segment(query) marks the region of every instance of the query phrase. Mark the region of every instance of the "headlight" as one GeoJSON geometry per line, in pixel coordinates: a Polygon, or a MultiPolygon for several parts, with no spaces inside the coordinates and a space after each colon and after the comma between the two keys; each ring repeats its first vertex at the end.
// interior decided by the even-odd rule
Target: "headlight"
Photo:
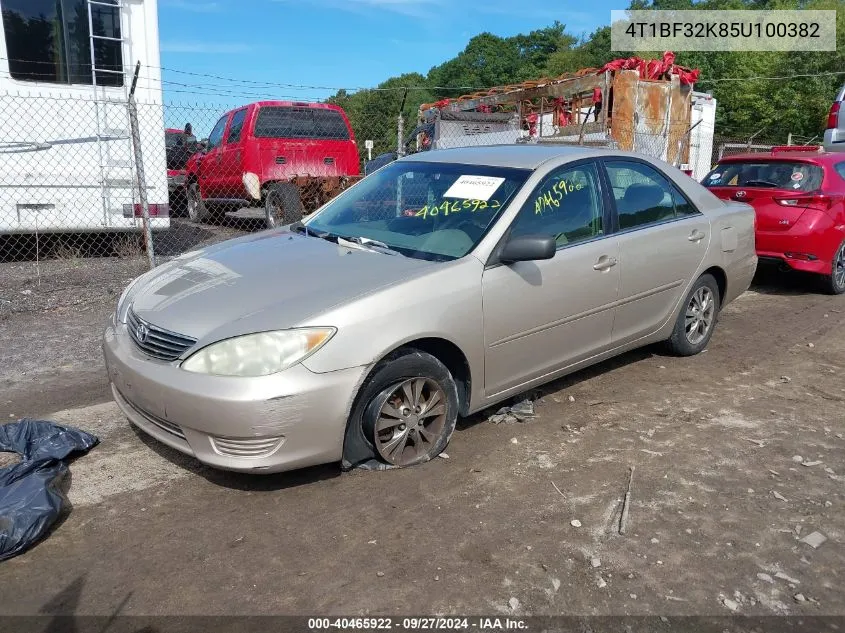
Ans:
{"type": "Polygon", "coordinates": [[[280,372],[300,362],[327,342],[335,333],[335,328],[306,328],[265,332],[241,336],[214,343],[200,350],[188,358],[181,366],[185,370],[197,373],[224,376],[257,377],[280,372]]]}

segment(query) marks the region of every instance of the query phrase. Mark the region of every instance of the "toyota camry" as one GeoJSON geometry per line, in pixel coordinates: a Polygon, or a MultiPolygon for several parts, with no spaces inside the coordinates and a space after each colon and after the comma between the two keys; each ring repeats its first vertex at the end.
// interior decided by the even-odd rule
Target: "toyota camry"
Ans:
{"type": "Polygon", "coordinates": [[[458,419],[571,372],[640,346],[662,341],[669,352],[687,357],[702,351],[712,337],[720,310],[748,288],[756,268],[753,209],[745,203],[721,200],[680,171],[660,161],[631,153],[575,147],[515,145],[454,149],[423,153],[397,160],[361,180],[302,221],[187,253],[142,275],[125,289],[104,334],[104,353],[114,398],[131,423],[152,437],[209,465],[237,471],[266,473],[331,462],[388,467],[417,465],[438,455],[448,443],[458,419]]]}

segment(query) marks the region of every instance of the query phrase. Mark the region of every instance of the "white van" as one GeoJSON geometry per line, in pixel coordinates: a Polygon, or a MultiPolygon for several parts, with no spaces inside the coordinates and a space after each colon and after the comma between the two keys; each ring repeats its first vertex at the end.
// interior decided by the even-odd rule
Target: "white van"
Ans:
{"type": "Polygon", "coordinates": [[[143,63],[135,95],[138,103],[141,142],[153,230],[169,228],[168,194],[156,0],[0,0],[3,21],[0,31],[0,234],[43,232],[94,232],[135,231],[141,228],[139,199],[127,103],[135,61],[143,63]]]}
{"type": "Polygon", "coordinates": [[[845,151],[845,105],[842,104],[845,99],[845,85],[840,90],[830,109],[823,143],[825,151],[845,151]]]}

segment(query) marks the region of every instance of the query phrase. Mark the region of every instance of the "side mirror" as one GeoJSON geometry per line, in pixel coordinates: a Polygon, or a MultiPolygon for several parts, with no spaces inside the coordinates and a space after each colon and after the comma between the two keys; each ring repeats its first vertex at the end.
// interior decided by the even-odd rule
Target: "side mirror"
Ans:
{"type": "Polygon", "coordinates": [[[500,251],[499,260],[503,263],[508,264],[521,261],[525,261],[544,260],[553,258],[556,252],[557,245],[554,237],[550,235],[538,235],[526,235],[513,238],[508,240],[500,251]]]}

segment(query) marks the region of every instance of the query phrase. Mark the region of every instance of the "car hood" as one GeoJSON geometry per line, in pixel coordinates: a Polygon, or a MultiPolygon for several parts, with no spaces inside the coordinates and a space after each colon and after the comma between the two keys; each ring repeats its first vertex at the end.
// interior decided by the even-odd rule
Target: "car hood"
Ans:
{"type": "Polygon", "coordinates": [[[280,230],[240,238],[182,256],[150,272],[129,299],[133,310],[138,316],[157,326],[207,342],[246,333],[291,327],[310,317],[379,289],[424,273],[440,264],[434,262],[339,246],[328,241],[280,230]]]}

